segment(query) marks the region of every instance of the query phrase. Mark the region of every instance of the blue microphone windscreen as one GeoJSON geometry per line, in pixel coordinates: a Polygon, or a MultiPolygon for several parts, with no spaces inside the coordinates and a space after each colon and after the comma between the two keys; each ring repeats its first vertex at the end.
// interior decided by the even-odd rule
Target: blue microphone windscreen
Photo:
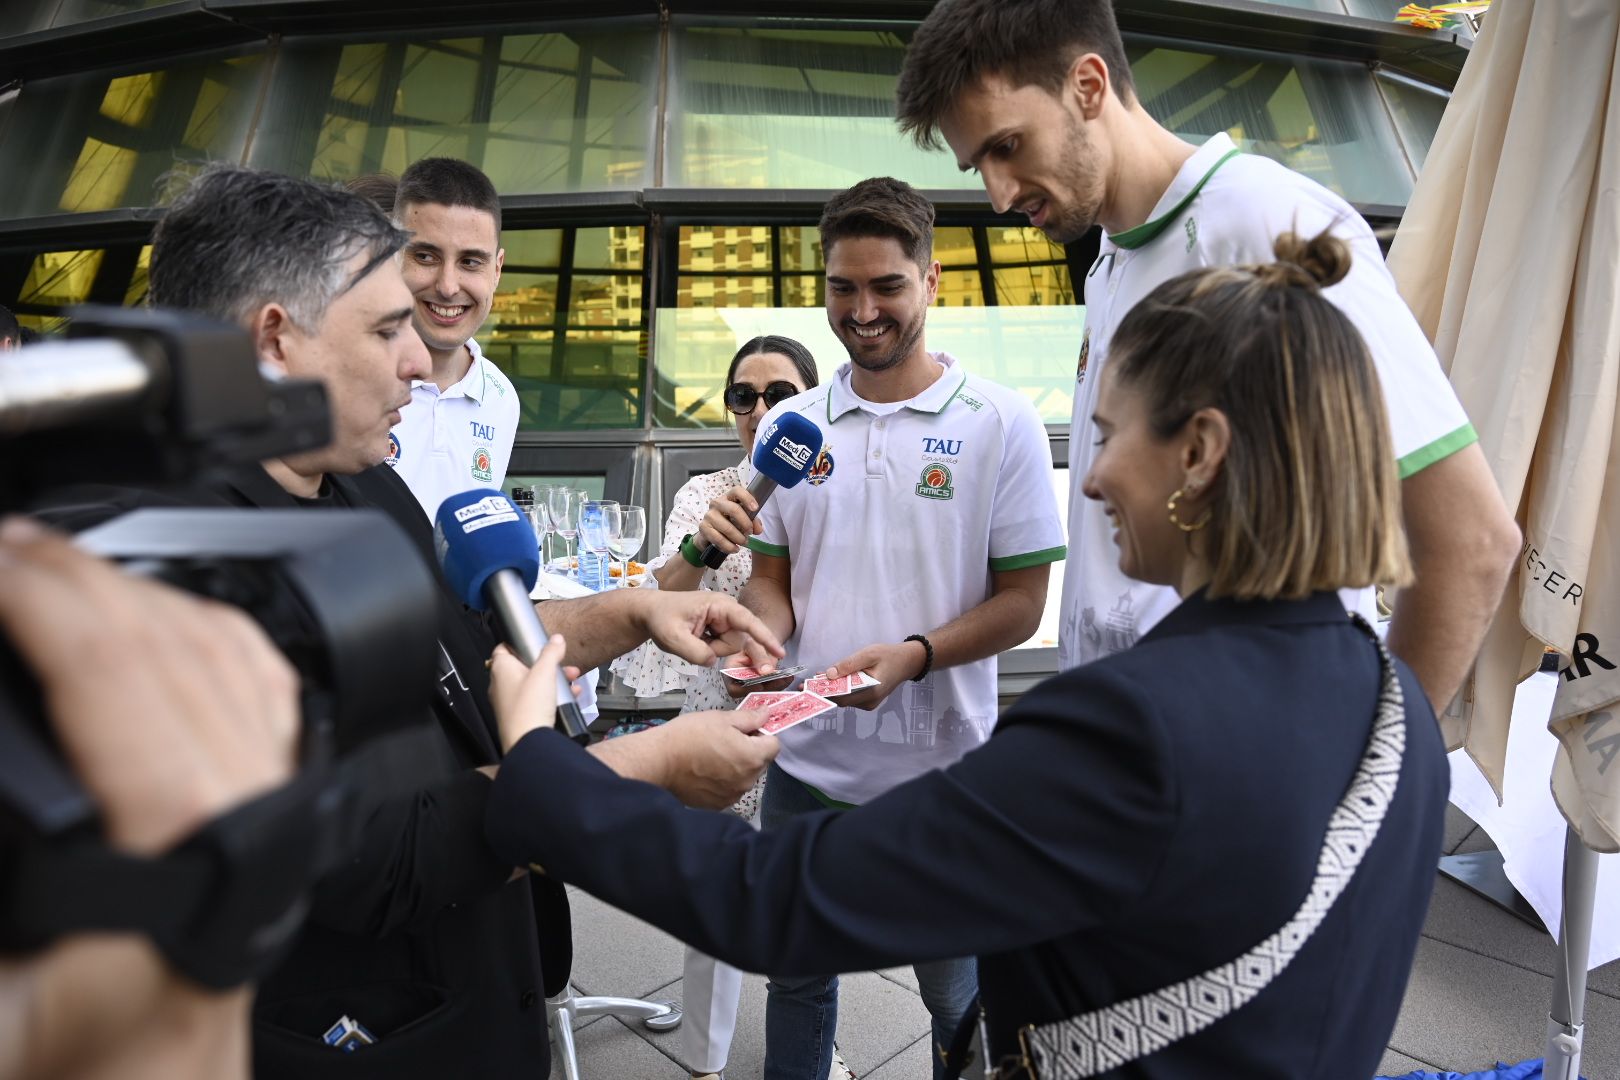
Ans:
{"type": "Polygon", "coordinates": [[[493,573],[508,569],[518,573],[528,589],[533,590],[539,571],[538,541],[528,519],[497,489],[474,489],[446,498],[435,515],[435,550],[446,580],[455,594],[467,604],[481,612],[487,605],[482,586],[493,573]]]}
{"type": "Polygon", "coordinates": [[[773,479],[780,487],[789,488],[795,486],[807,475],[823,445],[823,434],[814,422],[799,413],[788,412],[771,419],[757,435],[752,460],[755,470],[773,479]]]}

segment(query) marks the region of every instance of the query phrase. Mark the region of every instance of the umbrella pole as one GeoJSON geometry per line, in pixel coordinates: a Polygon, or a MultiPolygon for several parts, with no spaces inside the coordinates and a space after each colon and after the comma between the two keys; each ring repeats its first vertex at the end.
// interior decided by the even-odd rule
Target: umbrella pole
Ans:
{"type": "Polygon", "coordinates": [[[1548,1026],[1543,1077],[1547,1080],[1578,1080],[1584,1033],[1584,1010],[1591,931],[1599,862],[1597,854],[1582,843],[1572,828],[1566,834],[1563,880],[1563,907],[1560,922],[1559,947],[1548,1026]]]}

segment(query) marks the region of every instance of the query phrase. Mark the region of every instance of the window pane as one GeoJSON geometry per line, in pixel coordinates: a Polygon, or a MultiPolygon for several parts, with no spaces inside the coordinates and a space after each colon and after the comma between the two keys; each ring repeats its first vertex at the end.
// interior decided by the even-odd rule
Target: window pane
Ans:
{"type": "Polygon", "coordinates": [[[1129,38],[1126,42],[1139,97],[1147,111],[1174,133],[1196,144],[1221,131],[1228,132],[1241,149],[1267,156],[1324,184],[1352,202],[1404,205],[1411,194],[1412,178],[1391,125],[1378,100],[1370,72],[1358,65],[1239,51],[1211,52],[1129,38]]]}
{"type": "MultiPolygon", "coordinates": [[[[1083,309],[1076,305],[1064,249],[1031,228],[945,226],[935,228],[935,258],[945,263],[927,331],[929,347],[954,353],[979,373],[1017,388],[1031,398],[1047,423],[1069,420],[1083,309]],[[988,303],[977,254],[982,246],[995,256],[990,283],[995,303],[988,303]]],[[[678,257],[676,305],[658,310],[654,328],[657,365],[653,421],[656,426],[715,427],[729,422],[719,400],[724,371],[738,346],[755,335],[781,334],[801,340],[816,356],[823,379],[847,360],[844,347],[828,326],[825,311],[825,275],[818,273],[705,274],[692,271],[691,264],[713,266],[713,250],[731,238],[749,235],[763,248],[769,246],[771,227],[692,225],[676,229],[678,257]],[[779,281],[780,307],[771,297],[779,281]]],[[[791,272],[820,255],[806,241],[816,233],[810,226],[775,227],[783,265],[791,272]]]]}
{"type": "Polygon", "coordinates": [[[904,39],[887,30],[677,27],[671,31],[671,69],[666,184],[679,187],[736,188],[843,188],[871,175],[895,175],[923,188],[973,189],[980,183],[974,175],[960,173],[948,154],[919,151],[897,133],[893,118],[894,91],[903,55],[904,39]]]}
{"type": "Polygon", "coordinates": [[[61,27],[94,19],[162,7],[176,2],[176,0],[6,0],[0,7],[0,36],[26,33],[54,27],[61,27]]]}
{"type": "Polygon", "coordinates": [[[645,317],[642,305],[643,280],[640,268],[645,229],[637,225],[574,230],[575,267],[594,262],[609,270],[633,263],[635,272],[596,272],[559,268],[567,230],[509,230],[502,236],[508,258],[481,342],[486,355],[504,369],[517,387],[520,399],[520,427],[527,430],[565,430],[640,427],[645,358],[645,317]],[[558,310],[566,296],[566,310],[558,310]]]}
{"type": "Polygon", "coordinates": [[[936,299],[936,307],[983,307],[985,302],[980,273],[976,267],[971,270],[942,270],[936,299]]]}
{"type": "Polygon", "coordinates": [[[825,308],[825,275],[795,275],[783,277],[783,304],[787,307],[808,307],[825,308]]]}
{"type": "Polygon", "coordinates": [[[1449,99],[1449,95],[1401,80],[1379,77],[1379,84],[1388,102],[1398,130],[1405,145],[1414,170],[1421,171],[1449,99]]]}
{"type": "Polygon", "coordinates": [[[0,138],[0,159],[31,164],[0,170],[0,216],[21,217],[67,212],[84,212],[159,204],[160,181],[168,174],[206,160],[237,160],[241,155],[264,64],[260,54],[193,61],[167,69],[119,75],[98,72],[28,82],[10,110],[12,115],[0,138]]]}
{"type": "Polygon", "coordinates": [[[145,297],[150,247],[119,245],[107,248],[55,251],[22,251],[0,254],[0,303],[11,309],[23,324],[41,332],[53,332],[63,325],[62,309],[84,303],[117,305],[138,303],[145,297]]]}
{"type": "Polygon", "coordinates": [[[1049,240],[1042,231],[1033,227],[997,227],[987,230],[992,261],[996,263],[1064,262],[1067,258],[1064,247],[1049,240]]]}
{"type": "Polygon", "coordinates": [[[503,285],[505,274],[515,269],[533,270],[542,268],[561,269],[563,229],[533,229],[520,231],[508,230],[504,231],[500,241],[506,254],[503,273],[503,285]]]}
{"type": "Polygon", "coordinates": [[[373,171],[399,172],[424,156],[457,156],[483,168],[502,194],[550,193],[644,187],[649,181],[648,152],[653,121],[658,50],[656,28],[637,20],[611,32],[593,30],[438,39],[397,39],[339,45],[310,40],[288,42],[283,48],[275,81],[251,155],[256,164],[338,180],[373,171]]]}
{"type": "Polygon", "coordinates": [[[779,229],[779,243],[783,269],[820,271],[825,269],[818,228],[811,226],[787,226],[779,229]]]}
{"type": "Polygon", "coordinates": [[[935,229],[933,259],[946,267],[978,267],[978,258],[972,228],[964,227],[940,227],[935,229]]]}
{"type": "Polygon", "coordinates": [[[1004,307],[1023,306],[1074,305],[1075,299],[1066,266],[1050,265],[998,268],[994,272],[997,305],[1004,307]]]}

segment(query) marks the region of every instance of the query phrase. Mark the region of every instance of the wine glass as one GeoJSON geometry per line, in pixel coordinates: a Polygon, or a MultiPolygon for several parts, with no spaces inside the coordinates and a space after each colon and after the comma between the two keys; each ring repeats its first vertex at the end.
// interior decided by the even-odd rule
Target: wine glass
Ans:
{"type": "Polygon", "coordinates": [[[622,505],[620,509],[618,534],[612,538],[610,545],[612,553],[622,561],[621,583],[628,585],[630,581],[628,565],[632,557],[639,552],[646,536],[647,525],[645,508],[633,505],[622,505]]]}
{"type": "Polygon", "coordinates": [[[574,543],[580,524],[580,515],[583,505],[582,492],[560,486],[552,488],[548,495],[549,518],[553,530],[564,538],[565,544],[565,556],[568,561],[566,570],[567,576],[578,579],[573,563],[574,543]]]}
{"type": "Polygon", "coordinates": [[[530,510],[530,519],[537,535],[542,568],[546,569],[547,559],[547,541],[553,530],[550,508],[550,493],[555,485],[537,484],[531,487],[532,503],[530,510]]]}

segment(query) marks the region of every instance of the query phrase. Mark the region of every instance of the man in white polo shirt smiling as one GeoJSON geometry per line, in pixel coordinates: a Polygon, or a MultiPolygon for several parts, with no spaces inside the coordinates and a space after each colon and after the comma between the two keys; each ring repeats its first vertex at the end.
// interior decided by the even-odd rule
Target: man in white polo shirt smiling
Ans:
{"type": "MultiPolygon", "coordinates": [[[[1444,710],[1467,674],[1498,602],[1520,541],[1470,424],[1418,325],[1398,295],[1368,224],[1338,195],[1266,158],[1240,153],[1224,132],[1195,148],[1159,125],[1138,100],[1110,0],[956,0],[937,6],[912,38],[897,91],[899,125],[925,146],[943,136],[962,168],[979,171],[997,211],[1019,210],[1056,242],[1073,243],[1099,222],[1104,230],[1101,252],[1085,283],[1086,321],[1079,357],[1070,444],[1070,557],[1065,574],[1060,647],[1065,668],[1130,646],[1178,602],[1173,590],[1133,582],[1122,574],[1102,503],[1085,498],[1080,487],[1095,452],[1092,414],[1112,332],[1133,304],[1166,280],[1206,265],[1270,263],[1276,236],[1289,230],[1308,237],[1328,228],[1352,247],[1353,265],[1346,279],[1323,293],[1349,316],[1366,341],[1380,376],[1402,476],[1403,514],[1418,581],[1399,595],[1388,641],[1418,676],[1437,712],[1444,710]]],[[[1164,493],[1181,521],[1194,521],[1212,492],[1164,493]]],[[[1370,615],[1370,595],[1346,598],[1370,615]]]]}
{"type": "MultiPolygon", "coordinates": [[[[937,291],[940,268],[932,259],[933,206],[906,183],[885,178],[865,181],[829,200],[821,220],[829,322],[851,357],[828,383],[777,405],[770,416],[792,409],[819,425],[826,441],[805,483],[775,493],[763,508],[753,537],[753,576],[740,598],[787,643],[794,661],[812,671],[867,672],[880,684],[842,700],[847,706],[780,735],[781,751],[766,786],[761,818],[768,827],[804,810],[864,803],[906,780],[953,763],[988,738],[997,716],[996,655],[1025,641],[1038,628],[1051,564],[1065,557],[1063,532],[1051,485],[1051,455],[1045,430],[1032,404],[1016,392],[971,374],[957,358],[925,349],[923,324],[937,291]]],[[[771,979],[767,1010],[766,1079],[827,1076],[836,1016],[836,979],[771,979]]],[[[977,986],[971,959],[917,966],[918,982],[938,1040],[947,1042],[977,986]]],[[[753,526],[735,503],[717,499],[707,520],[739,543],[753,526]]],[[[730,496],[755,509],[744,492],[730,496]]]]}
{"type": "Polygon", "coordinates": [[[413,382],[411,403],[392,432],[388,461],[403,478],[431,518],[445,498],[475,487],[500,487],[504,480],[518,424],[519,400],[511,381],[495,364],[484,357],[473,337],[489,315],[505,255],[499,244],[501,209],[495,189],[483,172],[463,161],[429,157],[409,166],[400,180],[392,212],[397,223],[413,234],[404,251],[403,272],[414,299],[413,324],[432,356],[432,378],[413,382]]]}

